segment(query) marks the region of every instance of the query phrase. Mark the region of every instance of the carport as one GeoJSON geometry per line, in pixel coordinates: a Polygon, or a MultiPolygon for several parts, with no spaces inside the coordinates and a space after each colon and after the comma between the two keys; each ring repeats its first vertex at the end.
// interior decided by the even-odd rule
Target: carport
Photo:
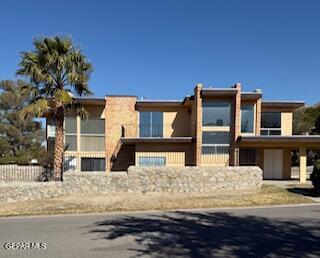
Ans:
{"type": "Polygon", "coordinates": [[[320,149],[320,135],[304,135],[284,136],[280,136],[239,136],[237,140],[237,147],[240,149],[255,149],[256,156],[255,158],[256,162],[264,171],[264,178],[271,179],[290,179],[291,171],[291,151],[294,149],[298,149],[300,162],[299,173],[300,181],[301,183],[306,182],[307,158],[307,149],[320,149]]]}

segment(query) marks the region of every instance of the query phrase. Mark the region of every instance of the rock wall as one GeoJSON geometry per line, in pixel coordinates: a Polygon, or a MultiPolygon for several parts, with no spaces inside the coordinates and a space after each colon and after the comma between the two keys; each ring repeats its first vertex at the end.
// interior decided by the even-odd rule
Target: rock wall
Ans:
{"type": "Polygon", "coordinates": [[[138,192],[192,192],[205,192],[218,191],[241,190],[255,190],[260,188],[262,183],[262,170],[258,167],[219,167],[214,167],[135,167],[129,167],[128,171],[129,187],[129,191],[138,192]]]}
{"type": "Polygon", "coordinates": [[[136,193],[156,192],[189,193],[201,193],[208,192],[221,193],[232,190],[254,191],[260,189],[262,182],[262,170],[258,167],[129,167],[128,172],[113,172],[107,175],[103,173],[77,172],[69,172],[64,174],[64,182],[0,182],[0,202],[8,202],[23,201],[54,197],[68,194],[81,193],[94,193],[98,194],[127,192],[136,193]]]}

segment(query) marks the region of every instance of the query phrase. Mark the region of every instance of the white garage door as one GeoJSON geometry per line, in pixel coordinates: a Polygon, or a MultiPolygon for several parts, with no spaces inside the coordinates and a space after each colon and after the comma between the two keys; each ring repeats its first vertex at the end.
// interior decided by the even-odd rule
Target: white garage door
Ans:
{"type": "Polygon", "coordinates": [[[264,179],[282,179],[283,177],[283,150],[275,149],[271,149],[269,150],[264,150],[264,171],[263,175],[264,179]]]}

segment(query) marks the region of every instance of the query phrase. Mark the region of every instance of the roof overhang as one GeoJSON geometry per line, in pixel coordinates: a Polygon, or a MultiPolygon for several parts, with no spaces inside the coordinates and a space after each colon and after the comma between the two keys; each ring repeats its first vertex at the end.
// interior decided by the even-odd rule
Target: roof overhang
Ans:
{"type": "Polygon", "coordinates": [[[121,138],[121,142],[124,144],[129,144],[146,143],[150,144],[151,143],[191,143],[193,142],[193,138],[191,137],[170,137],[166,138],[148,137],[140,137],[138,138],[121,138]]]}
{"type": "Polygon", "coordinates": [[[294,110],[304,106],[306,104],[302,101],[262,101],[261,104],[262,111],[286,111],[290,112],[294,111],[294,110]]]}
{"type": "Polygon", "coordinates": [[[243,92],[245,93],[241,93],[241,100],[250,101],[255,101],[261,98],[262,98],[262,93],[254,92],[243,92]]]}
{"type": "Polygon", "coordinates": [[[236,95],[238,91],[238,89],[234,88],[225,88],[227,89],[219,88],[203,88],[201,91],[201,97],[231,97],[236,95]]]}
{"type": "Polygon", "coordinates": [[[105,105],[105,99],[103,98],[79,98],[75,100],[81,104],[86,105],[105,105]]]}
{"type": "MultiPolygon", "coordinates": [[[[74,98],[74,102],[77,103],[79,103],[85,105],[105,105],[105,98],[74,98]]],[[[50,102],[51,104],[54,100],[54,98],[47,98],[50,102]]]]}
{"type": "Polygon", "coordinates": [[[190,95],[192,96],[185,96],[184,100],[182,101],[182,105],[187,107],[191,107],[194,101],[194,95],[190,95]]]}
{"type": "Polygon", "coordinates": [[[137,109],[142,108],[164,108],[162,107],[169,108],[177,108],[182,107],[182,101],[178,101],[172,100],[173,101],[167,100],[158,100],[160,101],[154,100],[140,100],[136,102],[136,107],[137,109]]]}
{"type": "Polygon", "coordinates": [[[320,135],[293,135],[291,136],[239,136],[236,143],[238,147],[264,147],[268,148],[271,147],[286,148],[284,147],[298,148],[302,146],[305,147],[316,148],[320,148],[320,135]]]}

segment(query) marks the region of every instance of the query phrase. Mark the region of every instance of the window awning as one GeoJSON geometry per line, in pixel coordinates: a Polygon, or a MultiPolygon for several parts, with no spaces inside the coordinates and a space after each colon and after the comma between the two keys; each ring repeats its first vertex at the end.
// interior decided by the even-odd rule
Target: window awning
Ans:
{"type": "Polygon", "coordinates": [[[239,136],[236,143],[238,147],[276,147],[283,148],[287,147],[298,148],[302,146],[312,148],[320,148],[320,135],[302,135],[282,136],[275,136],[239,136]]]}
{"type": "Polygon", "coordinates": [[[170,137],[166,138],[158,137],[142,137],[132,138],[124,137],[126,138],[121,138],[121,142],[125,144],[147,143],[192,143],[193,139],[192,137],[170,137]]]}

